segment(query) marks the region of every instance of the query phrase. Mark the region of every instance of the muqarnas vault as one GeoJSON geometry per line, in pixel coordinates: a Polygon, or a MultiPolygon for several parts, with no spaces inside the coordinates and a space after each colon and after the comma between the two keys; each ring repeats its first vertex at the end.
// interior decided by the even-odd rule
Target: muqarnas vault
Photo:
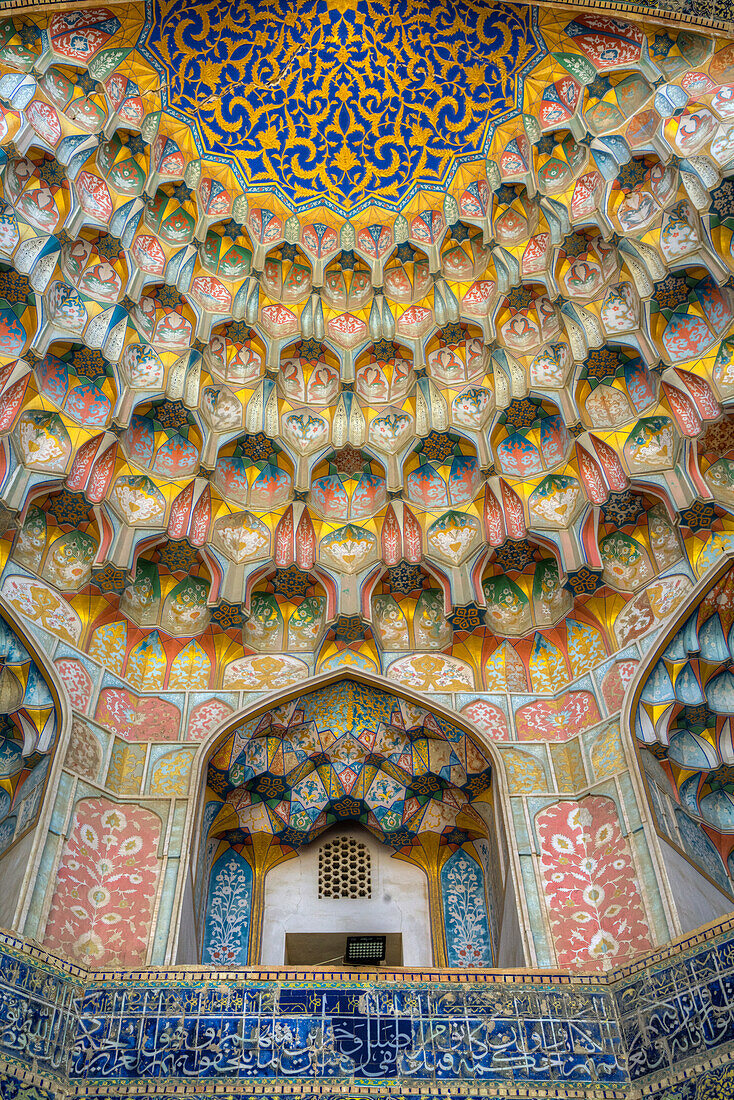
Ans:
{"type": "Polygon", "coordinates": [[[3,1100],[146,1097],[551,1098],[710,1100],[734,1097],[734,32],[729,0],[549,7],[468,0],[154,1],[91,6],[15,1],[0,13],[0,927],[0,1095],[3,1100]],[[386,937],[383,965],[345,965],[348,936],[386,937]]]}

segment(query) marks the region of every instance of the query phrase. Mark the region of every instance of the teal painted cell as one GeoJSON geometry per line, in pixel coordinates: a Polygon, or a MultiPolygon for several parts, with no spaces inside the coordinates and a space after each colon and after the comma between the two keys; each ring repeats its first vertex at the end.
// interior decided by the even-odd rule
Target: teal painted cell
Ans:
{"type": "Polygon", "coordinates": [[[691,776],[682,783],[679,789],[681,804],[692,813],[698,816],[700,812],[698,800],[698,794],[701,782],[701,773],[697,773],[691,776]]]}
{"type": "Polygon", "coordinates": [[[683,624],[666,648],[663,655],[667,661],[678,661],[685,660],[690,653],[698,652],[699,646],[696,629],[696,615],[694,614],[683,624]]]}
{"type": "Polygon", "coordinates": [[[720,760],[718,754],[711,744],[704,739],[687,730],[682,730],[671,737],[668,755],[671,760],[686,768],[698,770],[710,770],[719,766],[720,760]]]}
{"type": "Polygon", "coordinates": [[[734,675],[728,671],[724,671],[707,682],[706,694],[709,707],[714,712],[720,714],[729,714],[734,712],[734,675]]]}
{"type": "Polygon", "coordinates": [[[701,814],[706,821],[722,832],[734,833],[734,799],[728,791],[720,789],[709,793],[700,799],[700,806],[701,814]]]}
{"type": "Polygon", "coordinates": [[[642,701],[650,703],[659,703],[672,702],[675,697],[673,686],[666,668],[661,659],[655,666],[646,683],[641,696],[642,701]]]}
{"type": "Polygon", "coordinates": [[[704,702],[705,698],[700,684],[690,663],[687,663],[681,671],[677,675],[675,683],[675,694],[677,699],[681,702],[691,706],[695,706],[704,702]]]}
{"type": "Polygon", "coordinates": [[[204,934],[203,961],[205,965],[235,966],[247,964],[248,959],[249,923],[252,898],[252,870],[249,863],[229,848],[215,863],[211,873],[204,934]]]}
{"type": "Polygon", "coordinates": [[[53,706],[53,697],[45,680],[37,668],[35,664],[31,663],[28,670],[28,676],[23,700],[24,706],[44,708],[53,706]]]}
{"type": "Polygon", "coordinates": [[[707,661],[714,662],[727,661],[730,656],[729,650],[719,615],[713,614],[700,628],[698,634],[701,658],[707,661]]]}
{"type": "Polygon", "coordinates": [[[6,664],[22,664],[30,660],[30,655],[15,633],[5,621],[0,619],[0,654],[4,655],[6,664]]]}

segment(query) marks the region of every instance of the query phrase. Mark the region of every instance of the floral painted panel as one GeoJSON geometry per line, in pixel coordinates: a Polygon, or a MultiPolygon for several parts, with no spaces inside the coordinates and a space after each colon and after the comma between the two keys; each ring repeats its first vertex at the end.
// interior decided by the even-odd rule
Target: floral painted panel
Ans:
{"type": "Polygon", "coordinates": [[[506,717],[500,708],[482,699],[478,699],[464,707],[461,712],[463,716],[473,723],[483,733],[494,740],[509,740],[510,736],[506,717]]]}
{"type": "Polygon", "coordinates": [[[162,824],[160,818],[148,809],[128,804],[120,806],[103,797],[84,799],[77,804],[70,836],[64,846],[44,939],[48,947],[91,967],[138,966],[145,962],[158,874],[157,851],[162,824]]]}
{"type": "Polygon", "coordinates": [[[580,802],[565,801],[554,804],[537,815],[536,822],[540,844],[540,863],[558,966],[585,970],[606,969],[629,956],[651,949],[652,943],[628,843],[622,833],[615,803],[608,797],[590,796],[580,802]]]}
{"type": "Polygon", "coordinates": [[[123,672],[127,642],[127,624],[123,622],[115,622],[102,625],[94,630],[88,649],[89,655],[97,660],[112,672],[120,676],[123,672]]]}
{"type": "Polygon", "coordinates": [[[557,699],[539,699],[521,706],[516,712],[515,721],[518,738],[522,740],[566,740],[599,721],[601,717],[594,697],[589,691],[574,691],[566,693],[557,699]]]}
{"type": "Polygon", "coordinates": [[[591,748],[591,762],[595,778],[598,780],[622,771],[625,766],[624,752],[620,737],[619,721],[614,721],[604,728],[595,739],[591,748]]]}
{"type": "Polygon", "coordinates": [[[127,796],[139,794],[141,788],[146,755],[146,746],[142,744],[128,744],[119,738],[115,738],[106,783],[108,789],[119,795],[127,796]]]}
{"type": "Polygon", "coordinates": [[[92,781],[96,781],[102,762],[102,748],[99,741],[93,731],[78,718],[74,717],[68,746],[65,758],[64,765],[67,769],[80,775],[92,781]]]}
{"type": "Polygon", "coordinates": [[[592,668],[607,656],[605,647],[600,632],[587,624],[567,618],[566,623],[568,646],[568,653],[573,676],[577,677],[592,668]]]}
{"type": "Polygon", "coordinates": [[[72,705],[76,710],[86,711],[91,696],[93,687],[91,677],[84,666],[80,661],[68,658],[61,658],[56,661],[56,666],[62,678],[72,705]]]}
{"type": "Polygon", "coordinates": [[[154,696],[150,697],[139,696],[125,689],[105,688],[100,694],[95,713],[96,720],[128,741],[170,741],[178,738],[181,715],[179,709],[171,701],[154,696]]]}
{"type": "Polygon", "coordinates": [[[186,734],[186,739],[190,741],[197,741],[205,739],[213,729],[232,713],[232,706],[217,697],[204,701],[192,708],[189,718],[186,734]]]}
{"type": "Polygon", "coordinates": [[[212,870],[204,934],[203,961],[204,965],[246,965],[248,958],[249,927],[252,896],[252,871],[250,865],[232,849],[228,849],[215,863],[212,870]]]}
{"type": "Polygon", "coordinates": [[[188,790],[194,752],[188,749],[182,749],[175,752],[164,754],[151,768],[151,774],[149,784],[149,793],[170,796],[186,794],[188,790]]]}
{"type": "Polygon", "coordinates": [[[460,848],[443,866],[440,877],[442,894],[448,966],[462,968],[492,966],[492,949],[485,895],[484,874],[478,862],[460,848]]]}
{"type": "Polygon", "coordinates": [[[605,674],[601,685],[603,697],[609,712],[613,713],[621,707],[626,690],[634,674],[638,664],[637,660],[625,659],[614,663],[605,674]]]}

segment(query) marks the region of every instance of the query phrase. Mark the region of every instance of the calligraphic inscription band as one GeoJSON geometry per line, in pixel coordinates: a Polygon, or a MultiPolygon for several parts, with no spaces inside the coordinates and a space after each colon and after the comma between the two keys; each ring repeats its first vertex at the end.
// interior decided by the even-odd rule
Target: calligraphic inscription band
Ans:
{"type": "Polygon", "coordinates": [[[389,1078],[424,1081],[477,1080],[518,1080],[621,1081],[625,1078],[613,999],[608,991],[516,990],[499,987],[458,988],[449,984],[426,986],[322,987],[315,982],[303,990],[275,984],[231,987],[225,995],[215,989],[145,990],[108,989],[86,995],[71,1064],[71,1076],[87,1078],[153,1077],[320,1078],[356,1078],[367,1082],[389,1078]]]}
{"type": "MultiPolygon", "coordinates": [[[[190,1096],[206,1080],[212,1088],[225,1084],[243,1098],[268,1082],[275,1095],[290,1083],[304,1087],[419,1088],[422,1095],[450,1086],[467,1098],[486,1087],[498,1087],[505,1096],[529,1096],[534,1086],[549,1090],[544,1095],[618,1098],[665,1095],[666,1082],[678,1080],[676,1098],[697,1097],[693,1083],[712,1061],[727,1063],[734,1047],[734,937],[729,921],[700,940],[691,939],[620,971],[576,980],[559,973],[540,980],[530,974],[477,972],[463,982],[445,972],[375,980],[370,974],[350,981],[336,975],[294,981],[212,969],[191,974],[182,970],[94,973],[31,949],[25,941],[3,934],[0,956],[0,1075],[3,1100],[27,1100],[11,1083],[31,1071],[40,1085],[70,1095],[135,1095],[156,1083],[190,1096]]],[[[718,1065],[712,1087],[730,1087],[718,1065]]]]}

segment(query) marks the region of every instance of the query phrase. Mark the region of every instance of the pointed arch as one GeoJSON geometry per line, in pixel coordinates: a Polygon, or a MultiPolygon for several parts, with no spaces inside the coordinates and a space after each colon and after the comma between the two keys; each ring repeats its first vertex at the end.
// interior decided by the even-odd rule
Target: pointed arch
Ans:
{"type": "Polygon", "coordinates": [[[697,583],[638,666],[628,688],[621,714],[622,731],[635,750],[638,766],[635,777],[642,790],[641,804],[646,806],[648,840],[659,866],[661,885],[674,916],[675,930],[682,933],[734,909],[734,814],[728,809],[732,801],[727,784],[734,696],[729,670],[734,608],[734,554],[730,551],[713,564],[697,583]]]}
{"type": "MultiPolygon", "coordinates": [[[[192,772],[192,790],[198,793],[190,805],[183,847],[189,854],[190,905],[195,905],[200,935],[206,898],[207,859],[217,861],[226,849],[226,835],[241,840],[243,830],[251,829],[246,855],[254,872],[252,912],[249,930],[249,960],[260,958],[265,877],[271,868],[303,849],[333,821],[364,821],[364,826],[379,840],[394,848],[394,856],[421,866],[429,881],[431,924],[436,964],[447,964],[441,869],[453,851],[468,849],[470,858],[483,867],[472,838],[493,846],[507,819],[506,785],[499,751],[469,720],[388,680],[351,668],[318,676],[282,691],[271,692],[255,706],[228,716],[200,747],[192,772]],[[319,714],[330,728],[330,746],[357,736],[351,726],[341,729],[339,709],[329,710],[339,696],[358,700],[351,713],[359,728],[370,722],[389,726],[398,735],[402,726],[409,752],[420,754],[420,766],[408,763],[404,753],[400,760],[405,773],[404,789],[411,779],[425,792],[441,789],[440,799],[421,797],[407,805],[412,792],[403,790],[400,817],[382,828],[368,799],[374,775],[367,781],[350,774],[343,794],[333,784],[324,795],[330,811],[305,823],[291,814],[292,796],[287,786],[288,769],[261,759],[262,771],[253,771],[243,803],[231,783],[233,763],[252,741],[264,745],[262,730],[271,728],[275,711],[278,737],[266,737],[267,745],[277,753],[283,752],[288,709],[295,707],[299,731],[313,721],[318,729],[319,714]],[[267,786],[275,772],[281,777],[277,805],[261,798],[259,774],[267,786]],[[431,728],[428,740],[423,739],[420,722],[431,728]],[[221,793],[229,783],[233,797],[221,793]]],[[[312,768],[305,757],[296,770],[299,785],[310,774],[323,791],[322,773],[332,764],[329,746],[312,755],[312,768]]],[[[518,881],[512,853],[505,864],[505,885],[518,881]]],[[[369,760],[373,772],[380,773],[379,751],[376,740],[371,744],[369,760]]],[[[396,789],[401,786],[399,770],[393,761],[385,774],[396,789]]],[[[176,952],[176,930],[171,935],[170,953],[176,952]]],[[[469,957],[486,960],[486,954],[479,951],[469,957]]]]}

